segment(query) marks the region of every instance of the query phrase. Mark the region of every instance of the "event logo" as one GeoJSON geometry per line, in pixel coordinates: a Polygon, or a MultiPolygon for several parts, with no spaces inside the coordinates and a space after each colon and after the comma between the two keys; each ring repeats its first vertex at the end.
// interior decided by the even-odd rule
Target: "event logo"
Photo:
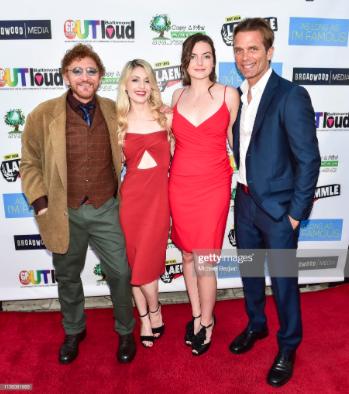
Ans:
{"type": "Polygon", "coordinates": [[[14,20],[12,21],[0,21],[0,40],[39,39],[52,39],[51,26],[51,20],[14,20]]]}
{"type": "MultiPolygon", "coordinates": [[[[226,23],[223,24],[221,30],[221,36],[223,40],[224,43],[228,46],[233,46],[233,32],[235,28],[242,19],[241,16],[230,16],[232,17],[227,17],[225,20],[226,23]]],[[[265,17],[267,18],[263,18],[268,22],[270,26],[273,31],[277,31],[278,29],[278,25],[277,18],[275,17],[265,17]]]]}
{"type": "Polygon", "coordinates": [[[4,156],[4,160],[1,164],[0,169],[1,167],[1,172],[4,178],[7,182],[15,182],[19,176],[19,165],[20,159],[18,154],[11,154],[4,156]]]}
{"type": "Polygon", "coordinates": [[[289,45],[300,45],[323,46],[348,46],[349,19],[336,19],[314,18],[292,17],[290,18],[289,33],[289,45]]]}
{"type": "Polygon", "coordinates": [[[18,250],[29,250],[46,249],[46,248],[40,235],[41,234],[32,234],[28,235],[14,235],[14,239],[15,249],[18,250]]]}
{"type": "Polygon", "coordinates": [[[53,69],[41,68],[6,68],[4,69],[0,67],[0,88],[5,89],[13,89],[11,88],[20,89],[52,89],[63,88],[63,78],[61,73],[61,69],[57,68],[53,69]]]}
{"type": "Polygon", "coordinates": [[[13,130],[12,130],[8,133],[10,138],[20,138],[21,136],[22,130],[19,129],[20,126],[24,125],[25,121],[25,117],[21,109],[11,109],[5,114],[4,118],[5,124],[13,127],[13,130]]]}
{"type": "Polygon", "coordinates": [[[101,84],[99,88],[99,91],[113,91],[117,90],[118,84],[120,77],[120,73],[119,71],[115,72],[111,72],[109,71],[102,77],[101,82],[101,84]]]}
{"type": "Polygon", "coordinates": [[[161,92],[164,92],[166,88],[170,87],[176,84],[181,82],[182,77],[181,76],[180,65],[170,66],[170,62],[166,61],[160,62],[155,63],[154,68],[158,85],[161,92]]]}
{"type": "Polygon", "coordinates": [[[165,283],[170,283],[175,279],[183,275],[183,267],[182,262],[179,263],[174,259],[170,260],[166,260],[165,270],[164,274],[160,276],[160,279],[165,283]]]}
{"type": "Polygon", "coordinates": [[[29,217],[33,217],[34,213],[33,208],[29,206],[27,201],[23,193],[10,193],[8,194],[3,194],[3,202],[4,206],[5,218],[16,218],[29,217]]]}
{"type": "Polygon", "coordinates": [[[337,268],[337,267],[339,256],[317,256],[315,257],[297,257],[297,258],[299,269],[304,271],[307,270],[311,270],[332,269],[337,268]]]}
{"type": "Polygon", "coordinates": [[[317,187],[316,186],[314,198],[315,200],[332,197],[339,196],[341,193],[341,188],[340,184],[331,184],[333,185],[328,185],[317,187]]]}
{"type": "Polygon", "coordinates": [[[293,82],[300,85],[349,85],[349,68],[293,68],[293,82]]]}
{"type": "Polygon", "coordinates": [[[340,241],[342,236],[343,219],[313,219],[302,221],[300,225],[300,230],[299,241],[340,241]]]}
{"type": "MultiPolygon", "coordinates": [[[[240,73],[236,66],[236,63],[232,62],[219,62],[219,82],[225,85],[231,86],[238,87],[243,83],[244,77],[240,73]]],[[[272,63],[271,66],[274,71],[279,75],[282,76],[282,69],[283,63],[272,63]]]]}
{"type": "Polygon", "coordinates": [[[341,113],[321,112],[315,112],[315,119],[316,127],[318,131],[336,131],[349,130],[349,113],[341,113]]]}
{"type": "Polygon", "coordinates": [[[55,271],[53,270],[49,270],[45,269],[47,270],[21,270],[18,276],[20,283],[24,286],[51,286],[56,284],[55,275],[55,271]]]}
{"type": "Polygon", "coordinates": [[[323,172],[329,172],[336,173],[339,165],[338,154],[330,154],[328,155],[322,155],[321,158],[321,166],[320,171],[323,172]]]}
{"type": "Polygon", "coordinates": [[[70,20],[72,19],[64,21],[64,34],[67,39],[66,42],[76,41],[93,42],[91,41],[104,42],[133,42],[135,38],[135,21],[118,21],[96,20],[70,20]]]}
{"type": "Polygon", "coordinates": [[[158,35],[152,39],[152,45],[182,45],[183,41],[188,37],[192,35],[197,33],[201,33],[205,34],[205,26],[200,24],[190,25],[180,25],[172,24],[170,18],[167,14],[157,14],[151,19],[150,24],[150,29],[158,35]]]}

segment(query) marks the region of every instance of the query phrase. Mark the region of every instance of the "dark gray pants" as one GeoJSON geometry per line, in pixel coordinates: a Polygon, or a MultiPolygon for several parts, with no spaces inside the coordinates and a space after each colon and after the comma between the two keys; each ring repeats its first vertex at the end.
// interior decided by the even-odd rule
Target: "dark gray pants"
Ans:
{"type": "Polygon", "coordinates": [[[91,204],[83,205],[78,209],[69,209],[69,220],[70,240],[68,252],[64,254],[53,254],[53,262],[58,289],[59,299],[63,316],[63,325],[67,335],[77,334],[85,329],[86,319],[84,312],[84,296],[82,283],[80,275],[84,267],[87,250],[89,244],[99,258],[102,270],[106,276],[110,291],[113,306],[115,322],[115,330],[122,335],[132,333],[135,322],[133,315],[132,297],[130,283],[130,271],[126,257],[124,237],[119,223],[118,202],[115,198],[111,198],[97,210],[91,204]]]}

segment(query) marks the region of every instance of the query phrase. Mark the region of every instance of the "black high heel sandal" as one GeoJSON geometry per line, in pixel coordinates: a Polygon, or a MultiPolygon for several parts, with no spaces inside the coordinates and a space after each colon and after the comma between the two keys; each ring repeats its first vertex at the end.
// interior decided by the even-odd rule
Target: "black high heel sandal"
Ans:
{"type": "Polygon", "coordinates": [[[186,330],[184,338],[185,344],[188,346],[192,346],[192,342],[194,337],[194,321],[199,318],[201,317],[201,313],[199,316],[192,316],[192,320],[187,323],[186,326],[186,330]]]}
{"type": "Polygon", "coordinates": [[[192,344],[192,354],[196,356],[202,355],[203,354],[210,349],[211,341],[207,343],[203,343],[206,339],[206,330],[216,324],[216,319],[214,315],[212,323],[207,326],[202,325],[200,322],[201,328],[198,333],[194,336],[192,344]]]}
{"type": "MultiPolygon", "coordinates": [[[[140,335],[140,339],[142,344],[145,348],[150,348],[153,346],[149,346],[144,343],[145,342],[150,342],[154,343],[155,338],[152,334],[152,336],[146,335],[140,335]]],[[[149,315],[149,312],[147,312],[147,313],[143,315],[139,315],[140,318],[143,318],[149,315]]]]}
{"type": "MultiPolygon", "coordinates": [[[[154,339],[159,339],[164,333],[165,328],[165,324],[163,323],[162,325],[158,327],[152,328],[152,332],[154,336],[154,339]],[[155,336],[156,334],[160,334],[159,335],[155,336]]],[[[154,311],[148,311],[152,314],[159,312],[159,311],[161,307],[161,302],[158,302],[158,308],[154,311]]]]}

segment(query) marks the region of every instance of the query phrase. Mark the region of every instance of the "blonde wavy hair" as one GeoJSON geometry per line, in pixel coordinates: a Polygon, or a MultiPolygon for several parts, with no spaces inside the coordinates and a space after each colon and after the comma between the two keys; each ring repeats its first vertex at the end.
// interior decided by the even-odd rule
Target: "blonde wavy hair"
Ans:
{"type": "Polygon", "coordinates": [[[128,125],[127,118],[130,108],[130,101],[126,91],[126,84],[133,70],[138,67],[142,67],[148,76],[151,88],[151,93],[149,99],[150,108],[154,117],[154,120],[158,122],[162,127],[170,133],[167,126],[167,119],[165,114],[159,111],[163,104],[161,97],[160,91],[158,87],[154,71],[149,63],[142,59],[135,59],[126,63],[122,71],[119,81],[118,91],[116,103],[117,129],[118,141],[119,145],[123,145],[128,125]]]}

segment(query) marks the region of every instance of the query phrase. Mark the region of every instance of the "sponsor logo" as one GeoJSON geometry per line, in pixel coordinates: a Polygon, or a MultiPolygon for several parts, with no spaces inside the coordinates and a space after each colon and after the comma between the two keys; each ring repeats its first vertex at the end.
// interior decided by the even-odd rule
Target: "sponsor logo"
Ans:
{"type": "Polygon", "coordinates": [[[4,160],[1,164],[0,169],[1,167],[1,172],[4,178],[7,182],[14,182],[18,179],[19,175],[19,165],[20,159],[18,154],[10,154],[5,156],[4,155],[4,160]]]}
{"type": "Polygon", "coordinates": [[[168,238],[167,247],[167,249],[174,249],[172,248],[176,249],[176,246],[175,246],[170,238],[168,238]]]}
{"type": "Polygon", "coordinates": [[[34,212],[33,208],[29,206],[27,201],[23,193],[11,193],[9,194],[3,194],[3,201],[5,216],[5,218],[13,218],[32,217],[34,216],[34,212]]]}
{"type": "Polygon", "coordinates": [[[100,278],[97,282],[99,283],[101,282],[105,282],[106,280],[106,276],[101,267],[101,264],[99,263],[94,266],[93,271],[94,275],[101,277],[100,278]]]}
{"type": "Polygon", "coordinates": [[[339,165],[338,155],[336,154],[330,154],[328,155],[322,155],[321,158],[321,164],[320,171],[323,172],[330,172],[334,173],[338,171],[337,170],[339,165]]]}
{"type": "Polygon", "coordinates": [[[0,88],[5,89],[63,89],[63,79],[60,68],[49,69],[49,68],[0,68],[0,88]]]}
{"type": "Polygon", "coordinates": [[[18,250],[31,250],[42,249],[46,249],[41,237],[40,234],[33,234],[29,235],[14,235],[14,239],[15,249],[18,250]]]}
{"type": "Polygon", "coordinates": [[[78,41],[91,42],[133,42],[135,39],[135,21],[123,21],[91,20],[70,20],[72,19],[64,21],[64,34],[66,38],[66,42],[74,42],[78,41]]]}
{"type": "Polygon", "coordinates": [[[316,127],[318,131],[336,131],[349,130],[349,112],[345,113],[318,112],[315,112],[315,119],[316,127]]]}
{"type": "Polygon", "coordinates": [[[328,185],[317,187],[316,186],[314,199],[316,200],[326,198],[338,196],[341,194],[341,188],[340,184],[331,184],[333,185],[328,185]]]}
{"type": "Polygon", "coordinates": [[[111,71],[109,71],[102,77],[101,82],[101,84],[99,88],[99,91],[116,91],[117,89],[120,76],[121,73],[119,71],[115,72],[111,71]]]}
{"type": "Polygon", "coordinates": [[[293,82],[300,85],[349,85],[349,68],[293,68],[293,82]]]}
{"type": "Polygon", "coordinates": [[[230,206],[230,211],[233,212],[234,208],[235,200],[236,192],[236,188],[233,188],[231,191],[230,206]]]}
{"type": "Polygon", "coordinates": [[[235,229],[233,228],[229,231],[228,236],[228,237],[230,244],[234,247],[236,247],[236,238],[235,229]]]}
{"type": "MultiPolygon", "coordinates": [[[[233,46],[233,32],[238,23],[242,20],[241,16],[230,16],[225,19],[226,24],[225,22],[222,26],[221,31],[221,36],[223,40],[224,43],[228,46],[233,46]]],[[[278,29],[278,25],[277,18],[275,17],[265,17],[267,18],[263,18],[270,24],[270,26],[273,31],[277,31],[278,29]]]]}
{"type": "Polygon", "coordinates": [[[166,14],[158,14],[151,18],[150,25],[150,29],[158,35],[152,39],[152,45],[182,45],[183,41],[188,37],[196,33],[201,33],[205,34],[205,26],[200,24],[186,25],[172,24],[170,17],[166,14]]]}
{"type": "Polygon", "coordinates": [[[169,61],[165,61],[163,62],[159,62],[155,63],[154,68],[158,85],[161,92],[164,92],[166,88],[168,88],[176,84],[181,82],[182,77],[181,76],[180,65],[171,66],[169,61]]]}
{"type": "Polygon", "coordinates": [[[8,133],[9,138],[20,138],[21,136],[22,130],[20,130],[20,126],[24,125],[25,121],[25,117],[21,109],[11,109],[5,114],[4,118],[5,124],[10,126],[14,128],[8,133]]]}
{"type": "Polygon", "coordinates": [[[322,46],[348,46],[349,19],[336,19],[314,18],[291,17],[289,27],[289,45],[299,45],[322,46]]]}
{"type": "MultiPolygon", "coordinates": [[[[240,73],[236,66],[236,63],[232,62],[219,62],[219,82],[225,85],[233,86],[238,87],[243,83],[244,77],[240,73]]],[[[271,66],[274,71],[279,75],[282,76],[282,69],[283,63],[272,63],[271,66]]]]}
{"type": "Polygon", "coordinates": [[[36,287],[51,286],[56,285],[55,276],[55,270],[23,270],[19,272],[18,277],[21,284],[26,287],[36,287]]]}
{"type": "Polygon", "coordinates": [[[297,258],[299,269],[304,271],[307,270],[313,270],[332,269],[337,268],[338,261],[339,257],[337,256],[323,256],[319,257],[318,256],[314,257],[297,257],[297,258]]]}
{"type": "Polygon", "coordinates": [[[166,260],[165,270],[164,274],[160,276],[160,279],[165,283],[170,283],[175,279],[183,275],[183,267],[182,262],[178,263],[175,259],[171,260],[166,260]]]}
{"type": "Polygon", "coordinates": [[[310,220],[306,220],[301,222],[299,240],[302,241],[341,241],[343,223],[343,219],[312,219],[310,220]]]}
{"type": "Polygon", "coordinates": [[[40,39],[52,39],[51,26],[51,20],[15,20],[13,21],[0,21],[0,40],[40,39]]]}

